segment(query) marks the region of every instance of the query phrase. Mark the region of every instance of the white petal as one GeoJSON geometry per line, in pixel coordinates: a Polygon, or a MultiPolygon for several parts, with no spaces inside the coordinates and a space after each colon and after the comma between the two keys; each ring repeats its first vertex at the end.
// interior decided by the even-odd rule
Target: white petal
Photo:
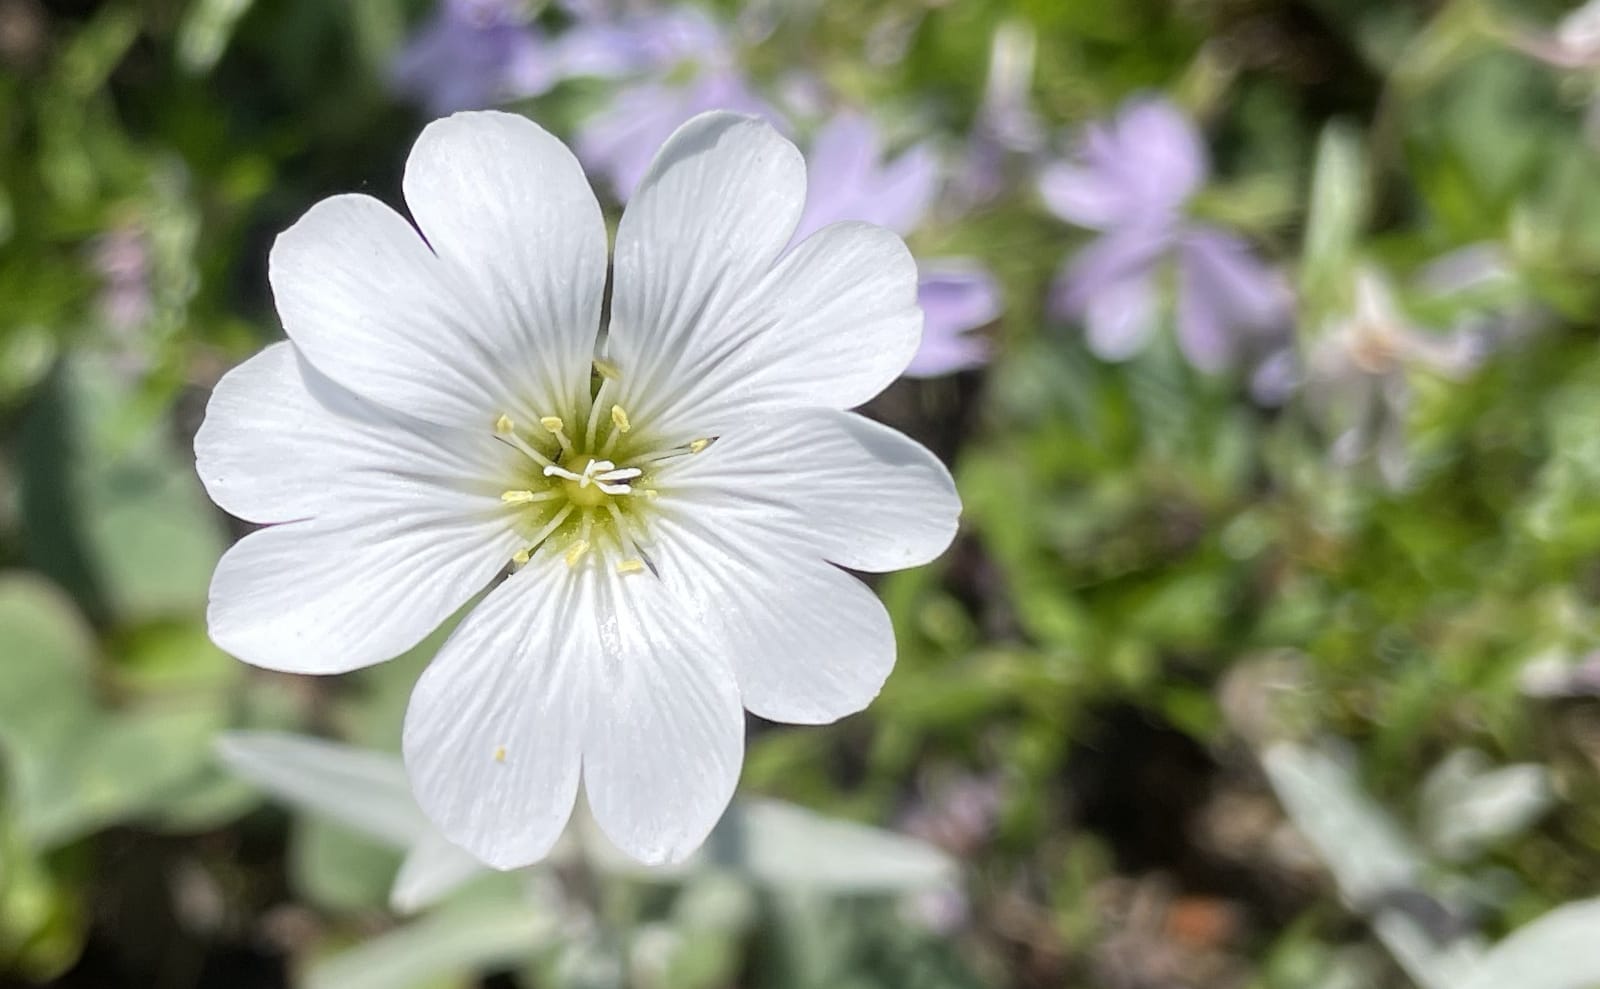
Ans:
{"type": "Polygon", "coordinates": [[[915,261],[896,234],[867,224],[848,222],[825,227],[793,250],[748,293],[742,304],[701,322],[669,371],[643,379],[635,390],[623,365],[625,405],[667,433],[714,432],[727,424],[800,407],[851,408],[872,398],[904,371],[921,342],[922,313],[917,303],[918,277],[915,261]]]}
{"type": "MultiPolygon", "coordinates": [[[[689,120],[663,146],[624,213],[617,232],[612,310],[606,354],[622,371],[629,388],[638,388],[653,380],[669,381],[720,349],[730,331],[722,329],[732,313],[767,273],[793,234],[805,201],[805,165],[797,149],[763,120],[714,111],[689,120]]],[[[640,392],[623,393],[632,401],[640,392]]]]}
{"type": "Polygon", "coordinates": [[[747,372],[751,375],[746,402],[852,408],[875,396],[902,372],[919,347],[923,317],[917,303],[919,278],[916,263],[899,236],[885,229],[854,221],[828,226],[799,245],[763,281],[743,316],[753,333],[745,355],[747,372]]]}
{"type": "Polygon", "coordinates": [[[607,234],[600,208],[577,160],[562,143],[532,121],[514,114],[489,111],[459,114],[431,123],[419,137],[407,162],[404,184],[406,202],[432,249],[457,283],[468,287],[491,321],[474,327],[472,343],[483,356],[503,366],[513,387],[525,384],[552,403],[549,408],[523,410],[540,414],[563,414],[580,398],[587,400],[607,267],[607,234]]]}
{"type": "Polygon", "coordinates": [[[648,573],[619,577],[596,571],[594,585],[601,599],[603,651],[595,658],[593,693],[583,748],[585,792],[596,823],[618,849],[647,864],[675,863],[696,851],[728,805],[742,764],[744,716],[728,658],[709,646],[692,616],[648,573]]]}
{"type": "Polygon", "coordinates": [[[777,535],[758,517],[723,518],[712,521],[686,516],[662,519],[658,565],[665,586],[734,665],[743,705],[758,716],[785,723],[825,724],[865,708],[878,693],[894,664],[896,646],[888,613],[874,594],[858,579],[806,553],[803,544],[777,535]]]}
{"type": "Polygon", "coordinates": [[[948,470],[925,448],[892,429],[852,413],[813,409],[748,423],[726,433],[707,450],[681,462],[660,481],[664,495],[693,499],[695,512],[746,512],[770,508],[761,523],[767,530],[784,532],[822,557],[852,569],[883,572],[927,563],[946,550],[956,532],[961,505],[948,470]]]}
{"type": "Polygon", "coordinates": [[[390,659],[415,645],[486,584],[518,548],[518,540],[492,502],[475,510],[471,501],[437,506],[370,494],[332,515],[274,526],[246,536],[223,556],[212,579],[207,619],[211,637],[222,649],[254,665],[291,672],[325,674],[342,672],[390,659]]]}
{"type": "Polygon", "coordinates": [[[590,587],[549,554],[534,561],[496,588],[458,627],[416,684],[404,722],[404,754],[417,802],[445,836],[494,868],[507,869],[527,865],[545,856],[560,836],[572,810],[580,774],[580,747],[588,712],[591,670],[599,655],[599,617],[590,587]]]}
{"type": "Polygon", "coordinates": [[[321,201],[276,239],[269,258],[269,274],[280,318],[290,339],[319,371],[371,401],[440,424],[487,429],[512,398],[492,354],[480,347],[484,335],[495,330],[484,307],[455,284],[414,227],[392,209],[365,195],[340,195],[321,201]]]}
{"type": "Polygon", "coordinates": [[[443,899],[464,884],[485,871],[483,864],[466,851],[452,844],[431,828],[407,854],[396,875],[390,892],[390,906],[396,913],[407,914],[417,912],[443,899]]]}
{"type": "Polygon", "coordinates": [[[271,345],[224,376],[213,393],[195,443],[197,472],[215,503],[236,516],[260,523],[291,521],[338,509],[371,488],[414,489],[424,498],[443,489],[470,489],[488,483],[484,494],[494,494],[492,479],[509,475],[517,455],[486,430],[458,431],[416,421],[359,398],[321,375],[300,359],[290,343],[271,345]]]}
{"type": "Polygon", "coordinates": [[[280,798],[385,842],[395,848],[408,848],[432,831],[410,796],[401,760],[387,753],[364,750],[326,740],[272,731],[238,731],[220,734],[214,742],[218,758],[232,773],[280,798]]]}

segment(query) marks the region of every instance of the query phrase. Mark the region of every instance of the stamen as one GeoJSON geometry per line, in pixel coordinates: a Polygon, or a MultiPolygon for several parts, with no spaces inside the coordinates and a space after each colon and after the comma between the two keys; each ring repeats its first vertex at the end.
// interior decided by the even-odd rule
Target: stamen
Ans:
{"type": "Polygon", "coordinates": [[[632,464],[648,466],[652,464],[700,453],[716,441],[717,437],[698,439],[682,445],[669,448],[653,454],[631,458],[632,464]]]}
{"type": "Polygon", "coordinates": [[[494,750],[493,757],[497,763],[503,763],[506,761],[507,753],[505,746],[499,746],[494,750]]]}
{"type": "Polygon", "coordinates": [[[535,492],[527,490],[507,490],[501,494],[501,501],[505,504],[512,505],[536,503],[555,499],[561,496],[559,492],[553,491],[535,492]]]}
{"type": "Polygon", "coordinates": [[[564,523],[574,510],[575,506],[569,502],[560,509],[528,542],[528,547],[516,554],[523,557],[519,564],[525,564],[531,557],[532,552],[551,534],[564,523]]]}
{"type": "Polygon", "coordinates": [[[610,409],[610,418],[613,424],[614,428],[601,451],[602,455],[610,455],[616,447],[621,436],[631,430],[631,423],[624,409],[619,405],[613,404],[610,409]]]}
{"type": "Polygon", "coordinates": [[[563,454],[571,454],[573,446],[570,439],[564,431],[564,421],[558,416],[547,416],[540,419],[540,424],[557,439],[563,454]]]}
{"type": "Polygon", "coordinates": [[[624,575],[643,571],[645,569],[643,561],[639,559],[627,559],[620,562],[616,568],[618,573],[624,575]]]}
{"type": "Polygon", "coordinates": [[[629,529],[628,523],[615,503],[608,503],[606,507],[615,527],[619,545],[624,555],[623,567],[619,567],[619,572],[627,573],[632,571],[623,568],[629,562],[634,560],[642,555],[639,551],[629,529]]]}
{"type": "Polygon", "coordinates": [[[604,379],[615,380],[620,380],[620,371],[612,364],[600,358],[594,358],[593,363],[594,368],[604,379]]]}
{"type": "Polygon", "coordinates": [[[525,566],[531,558],[531,549],[526,547],[517,551],[513,554],[512,561],[518,567],[525,566]]]}
{"type": "Polygon", "coordinates": [[[499,438],[531,459],[547,467],[552,464],[551,460],[530,445],[517,433],[515,423],[509,416],[502,414],[495,423],[495,431],[499,438]]]}
{"type": "Polygon", "coordinates": [[[586,554],[590,547],[588,542],[580,539],[572,544],[568,549],[565,555],[565,560],[569,568],[575,567],[582,557],[586,554]]]}

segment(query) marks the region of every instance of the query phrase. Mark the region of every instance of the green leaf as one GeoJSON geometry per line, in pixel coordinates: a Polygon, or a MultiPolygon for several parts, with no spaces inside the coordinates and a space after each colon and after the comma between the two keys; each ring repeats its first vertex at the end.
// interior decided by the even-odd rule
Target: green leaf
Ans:
{"type": "Polygon", "coordinates": [[[304,989],[408,989],[451,977],[463,978],[490,969],[508,966],[552,945],[560,935],[560,916],[516,898],[462,902],[313,964],[302,983],[304,989]]]}
{"type": "Polygon", "coordinates": [[[105,358],[79,355],[61,368],[32,411],[25,428],[22,472],[25,539],[31,561],[74,593],[92,616],[144,621],[191,615],[204,611],[211,573],[226,544],[217,517],[194,475],[191,455],[178,449],[165,419],[144,408],[136,387],[105,358]]]}
{"type": "Polygon", "coordinates": [[[1600,981],[1600,898],[1563,905],[1520,928],[1494,947],[1482,960],[1470,978],[1458,984],[1465,989],[1591,989],[1600,981]]]}
{"type": "Polygon", "coordinates": [[[88,628],[66,595],[48,582],[23,573],[0,575],[0,742],[7,764],[10,801],[24,835],[37,835],[52,799],[51,792],[67,774],[65,766],[93,725],[94,707],[90,676],[95,646],[88,628]]]}
{"type": "Polygon", "coordinates": [[[937,849],[917,839],[847,821],[832,819],[799,807],[776,801],[753,798],[735,802],[706,844],[711,861],[733,868],[760,883],[789,888],[802,888],[844,894],[905,892],[932,888],[951,883],[956,875],[953,862],[937,849]]]}
{"type": "Polygon", "coordinates": [[[1330,307],[1338,301],[1330,297],[1342,283],[1354,256],[1356,244],[1366,221],[1369,193],[1362,141],[1357,131],[1348,125],[1335,121],[1324,128],[1318,143],[1310,191],[1310,205],[1302,248],[1301,271],[1301,290],[1313,306],[1330,307]]]}

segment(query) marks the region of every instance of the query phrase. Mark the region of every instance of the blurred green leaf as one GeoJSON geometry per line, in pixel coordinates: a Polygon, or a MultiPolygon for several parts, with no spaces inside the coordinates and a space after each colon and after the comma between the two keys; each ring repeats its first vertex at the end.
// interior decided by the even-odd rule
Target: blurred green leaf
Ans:
{"type": "Polygon", "coordinates": [[[449,905],[438,912],[311,964],[302,983],[305,989],[413,989],[424,986],[457,984],[480,971],[510,966],[551,945],[560,935],[560,918],[546,910],[514,898],[472,900],[449,905]]]}
{"type": "Polygon", "coordinates": [[[204,610],[211,573],[225,546],[217,517],[192,471],[192,457],[178,448],[166,419],[148,406],[135,383],[105,358],[79,355],[61,367],[51,388],[37,401],[26,426],[21,467],[25,534],[31,559],[40,569],[67,586],[94,617],[112,616],[125,621],[164,619],[198,614],[204,610]]]}

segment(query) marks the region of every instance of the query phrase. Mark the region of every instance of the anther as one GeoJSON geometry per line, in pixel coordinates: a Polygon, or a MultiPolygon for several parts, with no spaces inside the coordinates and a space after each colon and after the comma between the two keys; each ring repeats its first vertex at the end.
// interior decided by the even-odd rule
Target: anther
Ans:
{"type": "Polygon", "coordinates": [[[550,500],[557,498],[559,494],[553,491],[537,492],[526,490],[507,490],[500,495],[502,503],[510,505],[528,504],[550,500]]]}
{"type": "Polygon", "coordinates": [[[497,763],[503,763],[506,761],[507,751],[504,746],[499,746],[494,750],[493,757],[497,763]]]}
{"type": "Polygon", "coordinates": [[[610,417],[618,432],[623,433],[629,432],[631,428],[631,424],[626,413],[620,405],[612,404],[610,412],[610,417]]]}
{"type": "Polygon", "coordinates": [[[519,567],[524,566],[531,560],[531,549],[526,547],[515,552],[512,558],[513,563],[519,567]]]}
{"type": "Polygon", "coordinates": [[[565,553],[565,560],[569,568],[575,567],[582,557],[586,554],[590,547],[588,541],[579,539],[572,544],[565,553]]]}
{"type": "Polygon", "coordinates": [[[612,380],[620,380],[620,371],[612,364],[602,359],[596,358],[593,362],[594,369],[601,377],[612,380]]]}
{"type": "Polygon", "coordinates": [[[504,442],[539,464],[547,465],[552,462],[549,458],[528,444],[516,431],[515,422],[507,415],[503,414],[498,417],[494,425],[494,431],[504,442]]]}
{"type": "Polygon", "coordinates": [[[564,421],[558,416],[545,416],[540,419],[540,425],[555,437],[564,453],[570,453],[573,447],[570,439],[564,431],[564,421]]]}
{"type": "Polygon", "coordinates": [[[619,563],[616,569],[619,574],[625,575],[642,571],[645,569],[643,561],[639,559],[627,559],[619,563]]]}
{"type": "Polygon", "coordinates": [[[691,441],[688,445],[689,452],[692,454],[697,454],[705,450],[715,441],[715,437],[710,438],[702,438],[691,441]]]}

